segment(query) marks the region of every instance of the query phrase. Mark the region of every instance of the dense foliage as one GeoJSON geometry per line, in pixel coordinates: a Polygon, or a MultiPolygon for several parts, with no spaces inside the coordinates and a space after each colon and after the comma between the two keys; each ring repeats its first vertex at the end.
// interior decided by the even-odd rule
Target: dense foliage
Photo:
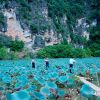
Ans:
{"type": "Polygon", "coordinates": [[[4,23],[4,16],[2,12],[0,12],[0,25],[4,23]]]}
{"type": "Polygon", "coordinates": [[[8,36],[1,34],[0,35],[0,49],[2,47],[11,48],[12,51],[22,51],[22,50],[24,47],[24,42],[15,40],[12,40],[12,38],[8,36]]]}
{"type": "Polygon", "coordinates": [[[57,32],[57,34],[60,33],[62,33],[62,35],[66,35],[72,33],[73,28],[75,25],[77,18],[80,18],[84,16],[84,10],[83,10],[85,6],[84,3],[84,1],[82,0],[76,1],[78,0],[47,0],[48,8],[48,13],[49,17],[50,17],[52,18],[55,25],[55,28],[57,32]],[[67,27],[63,25],[63,23],[61,21],[62,17],[63,17],[66,16],[67,18],[67,22],[66,20],[67,26],[67,27]]]}
{"type": "Polygon", "coordinates": [[[85,46],[87,43],[87,41],[85,37],[75,34],[71,34],[72,43],[83,45],[85,46]]]}
{"type": "Polygon", "coordinates": [[[24,45],[23,41],[13,41],[11,48],[13,51],[22,51],[23,47],[24,49],[24,45]]]}
{"type": "Polygon", "coordinates": [[[0,34],[0,59],[13,59],[17,58],[17,53],[15,52],[19,52],[22,51],[24,47],[24,43],[21,41],[12,40],[12,38],[2,34],[0,34]]]}
{"type": "MultiPolygon", "coordinates": [[[[19,21],[20,21],[23,29],[27,26],[29,28],[30,28],[32,35],[42,34],[48,27],[48,31],[52,26],[54,31],[57,36],[62,35],[63,41],[62,40],[62,44],[59,45],[49,46],[39,50],[37,53],[37,56],[40,57],[52,57],[56,58],[61,57],[79,57],[96,56],[100,56],[100,0],[14,0],[17,5],[19,7],[16,7],[16,16],[19,21]],[[90,30],[90,39],[91,40],[87,41],[86,38],[78,34],[73,33],[73,29],[76,25],[77,19],[81,19],[79,18],[86,18],[86,21],[89,23],[90,27],[89,32],[90,30]],[[48,8],[48,21],[50,18],[51,22],[50,23],[45,21],[45,18],[41,11],[42,11],[40,5],[44,5],[46,4],[48,8]],[[72,46],[73,44],[82,45],[86,48],[90,48],[88,49],[73,48],[72,46]],[[67,44],[66,39],[70,34],[71,39],[71,43],[72,45],[65,45],[67,44]],[[91,27],[91,24],[94,20],[97,24],[96,25],[91,27]],[[61,20],[65,18],[66,16],[67,20],[64,22],[61,20]],[[45,3],[45,4],[42,3],[46,2],[45,3]]],[[[24,46],[24,43],[21,41],[14,41],[9,37],[2,35],[0,35],[0,49],[2,49],[2,52],[6,52],[5,48],[9,48],[12,50],[10,51],[18,52],[22,51],[24,46]]],[[[8,8],[12,6],[12,3],[11,3],[13,0],[0,0],[0,4],[6,8],[8,8]]],[[[4,16],[2,12],[0,12],[0,25],[1,27],[3,23],[4,25],[4,16]]],[[[1,55],[1,56],[0,60],[2,57],[6,57],[1,55]]]]}
{"type": "Polygon", "coordinates": [[[4,60],[8,59],[13,60],[18,58],[18,56],[17,52],[16,52],[11,51],[10,53],[8,48],[0,48],[0,60],[4,60]]]}
{"type": "Polygon", "coordinates": [[[10,48],[13,41],[12,38],[2,34],[0,34],[0,47],[5,47],[10,48]]]}
{"type": "Polygon", "coordinates": [[[8,57],[7,49],[5,48],[0,48],[0,60],[5,59],[9,58],[8,57]]]}
{"type": "Polygon", "coordinates": [[[97,26],[99,26],[100,28],[100,0],[92,0],[90,4],[91,10],[91,12],[89,16],[88,16],[91,21],[94,20],[96,20],[97,24],[97,26]]]}
{"type": "Polygon", "coordinates": [[[91,50],[93,53],[92,55],[94,56],[98,56],[99,58],[100,54],[100,27],[93,27],[90,32],[91,32],[90,37],[89,46],[91,50]]]}
{"type": "Polygon", "coordinates": [[[31,24],[30,26],[32,33],[38,33],[38,26],[34,24],[31,24]]]}
{"type": "Polygon", "coordinates": [[[74,18],[78,18],[82,16],[83,15],[83,11],[84,1],[82,0],[79,1],[75,0],[47,0],[49,12],[49,16],[54,18],[55,17],[61,17],[66,14],[70,22],[71,21],[76,19],[74,18]]]}
{"type": "Polygon", "coordinates": [[[91,8],[92,10],[90,15],[89,18],[90,21],[95,20],[97,24],[96,25],[96,26],[91,27],[90,30],[90,38],[88,46],[89,46],[92,52],[93,57],[94,56],[96,56],[100,57],[100,0],[92,0],[91,4],[91,8]]]}
{"type": "Polygon", "coordinates": [[[44,57],[56,58],[60,58],[58,57],[62,58],[71,57],[76,57],[74,58],[78,57],[76,58],[80,57],[78,58],[85,57],[90,57],[91,56],[91,52],[88,48],[86,49],[74,48],[70,45],[58,44],[59,45],[50,46],[44,47],[46,48],[40,49],[37,53],[37,57],[46,58],[44,57]]]}

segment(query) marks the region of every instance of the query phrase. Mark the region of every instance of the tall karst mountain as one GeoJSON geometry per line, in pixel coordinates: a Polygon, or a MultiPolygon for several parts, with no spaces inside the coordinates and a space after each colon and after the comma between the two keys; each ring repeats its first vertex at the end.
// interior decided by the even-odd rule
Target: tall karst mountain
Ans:
{"type": "Polygon", "coordinates": [[[14,39],[18,39],[23,40],[28,48],[38,48],[43,47],[49,45],[53,45],[61,42],[65,42],[72,43],[76,46],[80,46],[80,47],[84,46],[85,43],[88,39],[89,41],[89,36],[90,34],[89,29],[94,26],[100,26],[100,11],[99,13],[100,5],[99,7],[100,1],[98,0],[0,0],[0,33],[5,34],[12,37],[14,39]]]}

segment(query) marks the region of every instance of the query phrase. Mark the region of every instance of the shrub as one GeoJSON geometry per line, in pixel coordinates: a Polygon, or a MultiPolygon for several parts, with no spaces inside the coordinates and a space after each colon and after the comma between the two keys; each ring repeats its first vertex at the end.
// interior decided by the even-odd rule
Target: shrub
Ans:
{"type": "Polygon", "coordinates": [[[18,59],[18,55],[17,52],[10,52],[9,55],[9,59],[12,60],[18,59]]]}
{"type": "Polygon", "coordinates": [[[37,53],[37,57],[43,58],[47,57],[52,58],[59,58],[74,57],[79,57],[77,58],[82,57],[90,57],[91,56],[91,52],[90,49],[86,49],[74,48],[70,45],[58,44],[59,45],[50,46],[44,47],[46,48],[40,49],[37,53]]]}
{"type": "Polygon", "coordinates": [[[90,33],[90,35],[89,46],[92,52],[92,55],[95,56],[100,56],[100,52],[99,54],[100,50],[100,27],[99,27],[95,26],[97,27],[92,27],[90,30],[91,35],[90,33]]]}
{"type": "Polygon", "coordinates": [[[28,8],[28,10],[31,10],[30,6],[28,5],[28,1],[26,0],[16,0],[17,2],[18,3],[22,6],[28,8]]]}
{"type": "Polygon", "coordinates": [[[26,19],[28,21],[32,19],[32,16],[29,9],[26,7],[20,7],[19,9],[18,7],[18,11],[20,15],[19,17],[21,17],[21,19],[26,19]]]}
{"type": "Polygon", "coordinates": [[[49,53],[50,56],[54,58],[60,58],[58,57],[62,58],[71,56],[71,52],[70,52],[72,48],[70,45],[65,45],[60,44],[53,46],[49,46],[46,48],[45,49],[47,53],[49,53]]]}
{"type": "Polygon", "coordinates": [[[32,24],[31,23],[30,28],[32,32],[33,33],[38,33],[38,26],[34,24],[32,24]]]}
{"type": "Polygon", "coordinates": [[[2,12],[0,12],[0,24],[3,24],[4,22],[4,16],[2,12]]]}
{"type": "Polygon", "coordinates": [[[22,51],[22,50],[24,47],[24,42],[22,41],[16,41],[18,40],[12,42],[11,50],[16,51],[22,51]]]}
{"type": "Polygon", "coordinates": [[[75,57],[76,59],[76,57],[80,58],[85,57],[90,57],[91,56],[91,52],[90,49],[86,49],[76,48],[71,52],[73,53],[73,57],[75,57]]]}
{"type": "Polygon", "coordinates": [[[100,57],[100,50],[98,50],[94,52],[94,56],[96,57],[100,57]]]}
{"type": "Polygon", "coordinates": [[[27,59],[31,59],[35,58],[35,54],[29,49],[28,48],[24,48],[23,51],[25,55],[24,58],[27,59]]]}
{"type": "Polygon", "coordinates": [[[36,54],[37,54],[37,57],[43,58],[47,57],[51,58],[51,55],[47,53],[44,49],[40,49],[36,54]]]}
{"type": "Polygon", "coordinates": [[[0,47],[11,47],[12,42],[12,38],[2,34],[0,34],[0,47]]]}
{"type": "Polygon", "coordinates": [[[8,57],[7,49],[5,48],[0,48],[0,60],[7,59],[8,57]]]}

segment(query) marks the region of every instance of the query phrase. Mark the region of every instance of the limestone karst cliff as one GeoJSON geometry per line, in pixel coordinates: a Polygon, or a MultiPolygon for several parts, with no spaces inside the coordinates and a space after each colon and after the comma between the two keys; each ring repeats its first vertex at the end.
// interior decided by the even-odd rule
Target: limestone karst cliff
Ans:
{"type": "MultiPolygon", "coordinates": [[[[99,25],[100,19],[97,14],[97,17],[94,16],[92,19],[87,18],[91,15],[93,9],[95,8],[93,4],[94,0],[79,0],[81,1],[73,0],[28,0],[1,0],[0,3],[0,32],[3,34],[5,34],[12,37],[14,39],[19,39],[24,41],[26,45],[26,47],[34,48],[38,48],[50,45],[52,45],[65,41],[69,43],[73,43],[76,46],[84,46],[84,42],[88,40],[89,40],[89,34],[90,36],[89,28],[93,26],[99,25]]],[[[98,4],[99,4],[98,0],[97,3],[98,4]]]]}

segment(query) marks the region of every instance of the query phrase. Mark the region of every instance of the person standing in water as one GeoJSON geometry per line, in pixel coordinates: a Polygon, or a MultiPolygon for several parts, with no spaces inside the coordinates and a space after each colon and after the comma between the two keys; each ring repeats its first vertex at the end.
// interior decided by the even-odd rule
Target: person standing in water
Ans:
{"type": "Polygon", "coordinates": [[[35,68],[35,62],[33,58],[32,61],[32,68],[35,68]]]}
{"type": "Polygon", "coordinates": [[[47,57],[45,60],[46,70],[49,66],[49,61],[47,57]]]}
{"type": "Polygon", "coordinates": [[[70,58],[69,62],[70,72],[70,73],[74,73],[72,71],[72,69],[76,61],[74,60],[76,59],[70,58]]]}

